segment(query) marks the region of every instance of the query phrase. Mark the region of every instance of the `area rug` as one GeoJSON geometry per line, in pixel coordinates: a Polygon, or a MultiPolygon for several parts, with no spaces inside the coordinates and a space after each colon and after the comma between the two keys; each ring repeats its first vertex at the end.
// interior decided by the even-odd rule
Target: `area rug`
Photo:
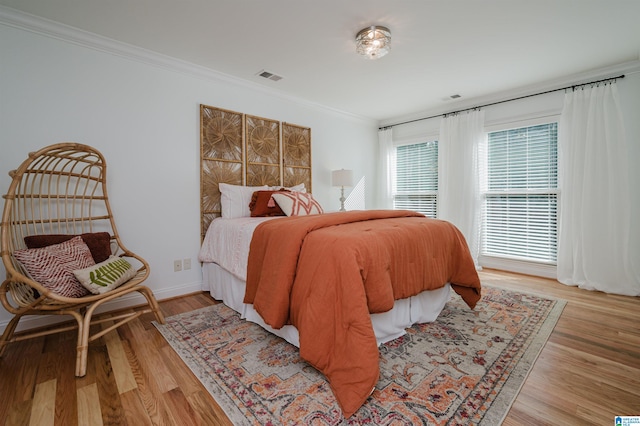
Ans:
{"type": "Polygon", "coordinates": [[[484,286],[482,299],[472,311],[454,293],[436,322],[412,326],[404,336],[380,346],[380,379],[371,397],[352,417],[345,419],[324,376],[300,358],[298,349],[254,324],[241,319],[237,313],[224,305],[220,304],[167,318],[166,325],[154,324],[211,394],[235,425],[446,425],[497,425],[502,422],[533,364],[553,329],[564,307],[565,302],[484,286]]]}

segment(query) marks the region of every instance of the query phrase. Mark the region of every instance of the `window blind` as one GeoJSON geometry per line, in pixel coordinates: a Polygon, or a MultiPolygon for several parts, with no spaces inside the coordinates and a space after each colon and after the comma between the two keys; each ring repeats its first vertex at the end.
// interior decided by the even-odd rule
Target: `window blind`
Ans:
{"type": "Polygon", "coordinates": [[[437,208],[438,170],[438,145],[436,141],[405,145],[396,147],[396,177],[394,199],[394,208],[418,211],[429,217],[436,218],[437,208]]]}
{"type": "Polygon", "coordinates": [[[555,263],[557,259],[557,211],[558,207],[557,176],[557,122],[533,126],[488,133],[487,160],[487,190],[485,196],[482,255],[504,257],[537,262],[555,263]]]}

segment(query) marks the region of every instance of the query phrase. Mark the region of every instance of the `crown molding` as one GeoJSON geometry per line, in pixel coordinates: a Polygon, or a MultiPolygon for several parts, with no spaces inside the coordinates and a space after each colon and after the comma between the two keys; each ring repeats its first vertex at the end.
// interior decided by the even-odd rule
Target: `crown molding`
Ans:
{"type": "Polygon", "coordinates": [[[544,92],[561,89],[568,86],[584,84],[591,81],[615,77],[621,74],[628,74],[640,72],[640,60],[636,60],[569,75],[563,77],[505,91],[493,93],[488,95],[465,100],[458,103],[406,115],[383,120],[380,121],[380,127],[394,126],[398,123],[415,120],[418,121],[425,117],[438,116],[451,112],[473,108],[497,102],[501,102],[525,96],[535,95],[544,92]]]}
{"type": "Polygon", "coordinates": [[[88,48],[167,70],[184,74],[210,81],[221,82],[256,91],[291,102],[322,110],[347,118],[376,126],[378,120],[333,108],[282,92],[278,90],[208,68],[153,51],[105,37],[51,20],[23,12],[15,9],[0,5],[0,24],[88,48]]]}

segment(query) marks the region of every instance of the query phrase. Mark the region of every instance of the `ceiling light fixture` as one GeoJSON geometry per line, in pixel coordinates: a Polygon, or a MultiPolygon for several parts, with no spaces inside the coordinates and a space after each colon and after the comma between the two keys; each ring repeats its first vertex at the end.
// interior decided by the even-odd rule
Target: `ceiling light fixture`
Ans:
{"type": "Polygon", "coordinates": [[[391,45],[391,33],[389,29],[385,27],[372,25],[359,31],[356,36],[356,51],[360,54],[370,59],[377,59],[385,55],[389,52],[391,45]]]}

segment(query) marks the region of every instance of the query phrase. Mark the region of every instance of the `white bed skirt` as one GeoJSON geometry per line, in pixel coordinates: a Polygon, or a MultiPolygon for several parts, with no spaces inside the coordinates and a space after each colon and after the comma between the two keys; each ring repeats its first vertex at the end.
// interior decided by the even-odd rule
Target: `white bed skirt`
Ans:
{"type": "MultiPolygon", "coordinates": [[[[416,323],[434,322],[444,307],[450,296],[450,285],[446,284],[443,288],[423,292],[416,296],[396,301],[392,310],[377,314],[371,314],[371,318],[378,345],[385,343],[405,334],[407,328],[416,323]]],[[[253,309],[253,305],[243,303],[244,294],[246,285],[244,281],[236,277],[215,263],[203,263],[203,291],[208,291],[214,299],[219,300],[239,313],[242,318],[255,323],[299,348],[299,338],[297,328],[288,324],[280,329],[274,329],[265,323],[261,316],[253,309]]]]}

